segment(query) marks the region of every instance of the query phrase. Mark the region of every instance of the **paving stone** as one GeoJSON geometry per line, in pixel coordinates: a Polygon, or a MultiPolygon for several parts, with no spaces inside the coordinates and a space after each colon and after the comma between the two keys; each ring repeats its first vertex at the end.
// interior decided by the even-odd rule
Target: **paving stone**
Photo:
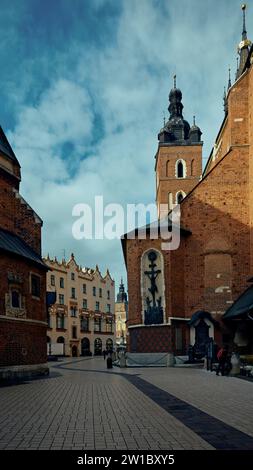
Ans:
{"type": "Polygon", "coordinates": [[[0,389],[0,422],[5,431],[0,434],[0,449],[8,448],[29,449],[126,449],[134,450],[139,449],[216,449],[216,441],[210,444],[217,425],[216,419],[229,426],[220,429],[230,433],[231,443],[235,447],[246,441],[238,431],[253,437],[253,432],[247,407],[252,408],[249,398],[252,393],[252,383],[235,379],[224,381],[222,377],[212,377],[200,370],[176,369],[123,369],[114,369],[109,374],[104,368],[103,358],[82,359],[57,362],[52,372],[57,370],[60,374],[53,374],[47,378],[0,389]],[[239,410],[241,406],[239,419],[233,414],[233,410],[239,410]],[[192,407],[198,411],[197,416],[191,415],[192,407]],[[166,409],[168,396],[170,397],[170,409],[166,409]]]}

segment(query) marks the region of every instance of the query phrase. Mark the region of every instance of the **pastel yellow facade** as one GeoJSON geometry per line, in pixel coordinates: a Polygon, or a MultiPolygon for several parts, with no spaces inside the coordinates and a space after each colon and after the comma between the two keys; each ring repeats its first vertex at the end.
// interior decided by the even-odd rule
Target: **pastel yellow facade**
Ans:
{"type": "Polygon", "coordinates": [[[95,269],[83,268],[77,264],[73,254],[68,262],[64,261],[60,262],[56,259],[52,260],[47,256],[44,260],[51,270],[47,273],[47,295],[49,300],[53,298],[53,303],[48,306],[48,322],[47,339],[49,352],[57,351],[57,346],[62,345],[62,349],[66,356],[74,356],[101,355],[104,350],[109,350],[114,348],[116,339],[115,330],[115,284],[108,270],[104,276],[102,276],[97,265],[95,269]]]}

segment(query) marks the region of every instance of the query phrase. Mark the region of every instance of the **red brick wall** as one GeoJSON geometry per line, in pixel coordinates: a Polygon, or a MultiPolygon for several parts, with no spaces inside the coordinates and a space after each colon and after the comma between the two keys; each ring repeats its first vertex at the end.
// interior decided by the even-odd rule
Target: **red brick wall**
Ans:
{"type": "Polygon", "coordinates": [[[228,155],[216,165],[208,175],[181,204],[182,215],[181,220],[182,225],[192,231],[192,235],[186,240],[184,269],[185,281],[185,314],[190,317],[194,311],[208,307],[209,311],[219,317],[229,305],[227,300],[234,300],[247,287],[247,279],[250,275],[250,264],[249,187],[249,156],[247,147],[240,147],[232,149],[228,155]],[[229,286],[231,293],[227,291],[214,293],[219,286],[229,286]],[[207,263],[207,258],[212,255],[212,264],[207,263]]]}
{"type": "Polygon", "coordinates": [[[20,276],[23,282],[19,284],[21,293],[25,298],[25,302],[27,313],[27,318],[45,322],[47,318],[46,307],[46,271],[41,269],[21,258],[15,257],[1,252],[0,259],[0,315],[5,315],[5,294],[9,292],[8,272],[20,276]],[[41,296],[39,300],[37,298],[33,298],[31,294],[30,281],[30,276],[31,272],[40,276],[41,296]]]}
{"type": "Polygon", "coordinates": [[[189,327],[184,323],[175,322],[170,326],[163,326],[130,328],[129,331],[129,352],[155,353],[163,353],[173,352],[179,355],[186,354],[189,341],[189,327]],[[180,328],[182,333],[182,347],[179,349],[176,348],[176,328],[180,328]]]}
{"type": "Polygon", "coordinates": [[[45,363],[47,359],[46,338],[46,326],[18,321],[3,321],[0,318],[0,366],[20,365],[24,364],[28,365],[45,363]]]}
{"type": "Polygon", "coordinates": [[[28,208],[26,204],[21,203],[20,199],[17,198],[13,190],[13,182],[8,175],[1,171],[0,178],[0,227],[16,234],[27,243],[39,254],[41,253],[41,223],[38,223],[35,219],[32,210],[28,208]]]}
{"type": "Polygon", "coordinates": [[[0,258],[0,365],[13,365],[42,363],[46,361],[46,322],[47,318],[45,293],[46,291],[46,275],[45,270],[42,270],[29,263],[21,258],[17,258],[1,253],[0,258]],[[5,317],[5,294],[9,292],[10,285],[8,281],[8,273],[18,275],[22,282],[17,284],[22,296],[25,298],[26,320],[34,320],[45,323],[45,325],[29,323],[28,321],[16,321],[5,317]],[[40,276],[41,282],[41,294],[40,299],[32,297],[30,286],[30,276],[31,272],[40,276]]]}
{"type": "Polygon", "coordinates": [[[130,352],[140,352],[147,353],[164,352],[164,353],[173,351],[172,336],[172,331],[170,327],[158,327],[148,327],[131,329],[129,330],[130,336],[130,352]]]}

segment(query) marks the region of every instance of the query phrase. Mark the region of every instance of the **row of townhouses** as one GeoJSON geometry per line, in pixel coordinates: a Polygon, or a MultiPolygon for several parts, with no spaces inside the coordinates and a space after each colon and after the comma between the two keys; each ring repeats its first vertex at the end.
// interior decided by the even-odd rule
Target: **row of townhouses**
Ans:
{"type": "Polygon", "coordinates": [[[69,261],[46,258],[44,262],[50,269],[47,274],[47,344],[48,354],[62,354],[75,357],[80,356],[101,355],[104,350],[113,350],[115,346],[115,284],[108,269],[103,277],[97,265],[95,269],[83,268],[77,264],[73,253],[69,261]]]}

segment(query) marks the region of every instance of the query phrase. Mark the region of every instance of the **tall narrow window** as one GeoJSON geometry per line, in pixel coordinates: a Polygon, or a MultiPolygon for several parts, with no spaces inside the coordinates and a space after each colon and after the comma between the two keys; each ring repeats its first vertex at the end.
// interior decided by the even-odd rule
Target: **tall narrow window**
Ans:
{"type": "Polygon", "coordinates": [[[111,333],[113,332],[113,324],[112,319],[106,319],[106,332],[111,333]]]}
{"type": "Polygon", "coordinates": [[[51,275],[51,286],[55,286],[55,276],[53,275],[51,275]]]}
{"type": "Polygon", "coordinates": [[[186,175],[186,168],[185,161],[181,160],[178,160],[176,163],[176,174],[177,178],[184,178],[186,175]]]}
{"type": "Polygon", "coordinates": [[[37,275],[31,274],[31,292],[32,296],[39,298],[40,296],[40,277],[37,275]]]}
{"type": "Polygon", "coordinates": [[[85,332],[89,331],[89,318],[85,317],[82,317],[81,320],[81,331],[87,331],[85,332]]]}
{"type": "Polygon", "coordinates": [[[94,318],[94,332],[101,332],[102,330],[102,320],[99,316],[99,318],[94,318]]]}
{"type": "Polygon", "coordinates": [[[169,173],[169,161],[168,159],[166,166],[166,175],[167,177],[170,176],[169,173]]]}
{"type": "Polygon", "coordinates": [[[11,303],[13,308],[20,308],[20,293],[17,291],[13,290],[11,293],[11,303]]]}
{"type": "Polygon", "coordinates": [[[177,193],[176,196],[176,204],[180,204],[181,203],[185,196],[185,194],[181,191],[177,193]]]}
{"type": "Polygon", "coordinates": [[[63,329],[65,328],[64,315],[60,314],[57,314],[56,321],[56,325],[57,329],[63,329]]]}
{"type": "Polygon", "coordinates": [[[71,298],[74,299],[76,298],[75,289],[76,288],[71,288],[71,298]]]}
{"type": "Polygon", "coordinates": [[[71,307],[70,309],[71,317],[76,317],[77,315],[77,311],[76,307],[71,307]]]}
{"type": "Polygon", "coordinates": [[[60,277],[60,288],[64,288],[64,278],[60,277]]]}

